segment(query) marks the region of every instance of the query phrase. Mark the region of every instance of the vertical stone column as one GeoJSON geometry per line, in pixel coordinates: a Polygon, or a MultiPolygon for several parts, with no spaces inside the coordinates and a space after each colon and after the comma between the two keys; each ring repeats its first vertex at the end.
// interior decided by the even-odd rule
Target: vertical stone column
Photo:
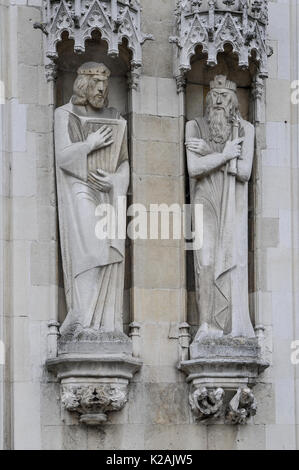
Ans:
{"type": "MultiPolygon", "coordinates": [[[[292,230],[293,234],[292,238],[293,282],[293,323],[294,329],[293,340],[297,342],[297,349],[298,351],[299,331],[299,297],[298,293],[299,287],[299,266],[298,262],[299,248],[298,244],[299,224],[299,184],[298,180],[299,174],[299,118],[299,103],[292,103],[291,108],[291,151],[292,173],[292,230]]],[[[296,83],[298,91],[299,69],[299,0],[290,3],[290,12],[291,26],[290,30],[291,52],[290,56],[291,60],[291,82],[296,83]]],[[[296,449],[299,449],[299,364],[295,366],[295,385],[294,389],[295,397],[295,423],[296,449]]],[[[293,91],[295,85],[291,85],[293,91]]]]}
{"type": "MultiPolygon", "coordinates": [[[[188,422],[188,410],[186,405],[179,402],[180,392],[185,385],[180,374],[177,370],[178,358],[178,324],[186,320],[185,313],[185,256],[183,240],[162,239],[148,239],[132,240],[132,315],[135,321],[140,322],[142,369],[140,375],[135,377],[136,387],[135,397],[140,408],[138,413],[133,412],[131,419],[135,422],[140,419],[139,413],[144,417],[146,423],[142,445],[146,448],[155,448],[165,430],[161,425],[168,421],[175,429],[180,424],[188,422]],[[175,338],[169,339],[171,324],[176,324],[175,338]]],[[[185,201],[184,186],[184,155],[183,151],[184,125],[184,117],[180,99],[172,73],[172,46],[167,43],[172,27],[172,2],[162,2],[158,12],[152,2],[142,1],[144,29],[150,28],[156,39],[155,43],[144,46],[144,65],[138,90],[132,89],[130,102],[131,122],[131,172],[132,202],[145,208],[144,218],[148,220],[148,236],[150,231],[151,204],[170,206],[176,204],[182,209],[185,201]]]]}
{"type": "Polygon", "coordinates": [[[0,449],[9,449],[11,444],[11,431],[10,427],[11,413],[10,372],[10,356],[9,352],[10,330],[10,322],[8,306],[8,302],[10,290],[9,279],[9,243],[8,239],[9,223],[9,176],[9,163],[10,159],[9,146],[7,135],[9,131],[8,97],[10,92],[8,88],[8,71],[10,63],[7,49],[9,49],[9,30],[8,26],[11,19],[9,7],[0,6],[0,449]]]}
{"type": "MultiPolygon", "coordinates": [[[[183,138],[181,120],[179,113],[179,100],[174,79],[141,75],[139,91],[132,90],[132,203],[141,204],[146,208],[146,215],[148,222],[148,235],[150,231],[150,204],[167,205],[178,204],[182,207],[184,203],[184,162],[180,142],[183,138]]],[[[165,352],[173,364],[177,358],[176,344],[167,341],[170,322],[179,322],[184,320],[184,308],[185,266],[182,240],[138,239],[133,242],[133,310],[134,320],[142,323],[142,331],[143,343],[142,352],[148,366],[162,366],[165,352]],[[153,352],[152,341],[158,347],[153,352]],[[165,348],[163,355],[161,348],[165,348]]],[[[167,359],[163,366],[171,365],[167,359]]]]}
{"type": "Polygon", "coordinates": [[[294,68],[294,27],[296,2],[286,2],[279,0],[275,2],[269,2],[269,34],[270,44],[274,50],[274,54],[269,60],[269,77],[266,84],[266,104],[264,149],[261,153],[260,191],[261,209],[260,231],[259,235],[260,245],[260,264],[263,270],[259,279],[262,316],[265,327],[266,352],[271,354],[272,367],[265,373],[260,391],[262,414],[266,413],[265,448],[274,449],[294,449],[296,444],[295,427],[295,368],[291,361],[291,344],[295,335],[294,322],[298,313],[295,282],[297,277],[297,240],[298,235],[297,222],[298,214],[297,205],[298,193],[296,189],[298,176],[297,151],[295,114],[291,115],[291,83],[297,72],[294,68]],[[268,397],[273,406],[267,409],[266,400],[262,396],[268,397]]]}
{"type": "Polygon", "coordinates": [[[10,272],[10,296],[9,314],[11,318],[11,334],[9,343],[12,353],[11,393],[13,433],[11,447],[17,449],[40,449],[42,445],[41,440],[41,426],[42,404],[45,399],[43,369],[46,358],[46,350],[48,327],[48,321],[57,315],[57,245],[54,168],[52,130],[53,122],[53,95],[51,87],[46,82],[43,64],[42,33],[33,29],[34,22],[42,20],[39,7],[23,5],[10,5],[7,24],[9,65],[7,78],[8,88],[7,92],[9,115],[7,134],[8,138],[10,167],[10,202],[11,214],[9,238],[10,254],[9,264],[10,272]]]}

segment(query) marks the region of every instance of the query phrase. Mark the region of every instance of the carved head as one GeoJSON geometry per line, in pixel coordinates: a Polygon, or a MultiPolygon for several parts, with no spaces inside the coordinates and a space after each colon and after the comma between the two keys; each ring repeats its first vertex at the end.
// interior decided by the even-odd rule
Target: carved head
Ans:
{"type": "Polygon", "coordinates": [[[218,401],[222,400],[224,397],[224,390],[221,388],[217,388],[214,393],[215,400],[218,401]]]}
{"type": "Polygon", "coordinates": [[[108,90],[110,71],[103,63],[87,62],[80,66],[77,72],[78,75],[74,84],[72,102],[74,104],[83,106],[89,104],[94,108],[100,109],[108,105],[108,90]]]}
{"type": "Polygon", "coordinates": [[[235,112],[238,110],[238,101],[236,93],[236,85],[234,82],[230,81],[223,75],[218,75],[210,84],[210,91],[207,96],[207,107],[211,107],[215,110],[227,110],[229,109],[235,112]]]}
{"type": "Polygon", "coordinates": [[[249,404],[253,403],[254,401],[254,396],[251,390],[252,389],[245,387],[247,388],[243,388],[240,395],[240,402],[242,405],[249,404]]]}
{"type": "Polygon", "coordinates": [[[229,81],[224,75],[218,75],[210,84],[210,90],[207,96],[206,103],[206,116],[209,124],[211,137],[216,143],[224,143],[229,139],[231,131],[231,122],[234,117],[240,117],[238,99],[236,93],[236,83],[229,81]]]}

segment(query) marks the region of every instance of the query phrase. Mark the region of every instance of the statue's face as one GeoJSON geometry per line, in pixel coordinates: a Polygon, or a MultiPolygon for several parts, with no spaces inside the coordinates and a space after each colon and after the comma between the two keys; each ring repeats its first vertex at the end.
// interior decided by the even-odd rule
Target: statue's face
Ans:
{"type": "Polygon", "coordinates": [[[238,110],[236,109],[237,103],[236,96],[234,91],[218,88],[220,89],[212,89],[207,96],[207,104],[206,115],[209,125],[210,137],[214,142],[223,144],[230,138],[231,132],[231,119],[233,115],[238,110]]]}
{"type": "Polygon", "coordinates": [[[212,107],[214,110],[218,110],[223,109],[225,110],[229,109],[231,103],[232,93],[234,93],[229,90],[225,89],[214,89],[210,92],[212,103],[212,107]]]}
{"type": "Polygon", "coordinates": [[[215,393],[215,397],[217,400],[221,400],[222,398],[224,393],[223,389],[219,388],[218,388],[215,393]]]}
{"type": "Polygon", "coordinates": [[[250,400],[252,395],[251,390],[248,388],[244,388],[242,391],[241,396],[240,398],[242,402],[246,402],[250,400]]]}
{"type": "Polygon", "coordinates": [[[88,101],[91,106],[97,109],[103,108],[105,104],[108,92],[108,79],[103,79],[98,75],[92,75],[89,80],[89,82],[86,93],[86,97],[88,101]]]}

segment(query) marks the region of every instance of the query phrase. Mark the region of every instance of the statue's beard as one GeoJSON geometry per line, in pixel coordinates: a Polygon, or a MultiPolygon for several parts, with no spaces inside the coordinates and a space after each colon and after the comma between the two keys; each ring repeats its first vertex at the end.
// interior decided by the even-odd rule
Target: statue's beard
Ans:
{"type": "Polygon", "coordinates": [[[227,109],[219,109],[211,107],[207,111],[207,118],[209,127],[210,139],[216,143],[223,144],[227,142],[230,138],[231,134],[231,109],[225,110],[227,109]]]}
{"type": "Polygon", "coordinates": [[[100,109],[106,107],[107,103],[107,98],[108,94],[107,92],[102,93],[98,92],[99,93],[93,93],[89,92],[87,95],[87,99],[89,103],[92,107],[96,109],[100,109]]]}
{"type": "Polygon", "coordinates": [[[88,101],[93,108],[100,109],[104,107],[105,105],[106,98],[104,96],[94,95],[96,96],[92,96],[88,97],[88,101]]]}

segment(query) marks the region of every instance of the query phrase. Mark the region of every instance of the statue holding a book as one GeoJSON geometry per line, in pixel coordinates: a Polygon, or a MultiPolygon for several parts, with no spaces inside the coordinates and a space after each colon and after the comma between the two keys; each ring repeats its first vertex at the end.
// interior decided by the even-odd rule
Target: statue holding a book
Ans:
{"type": "Polygon", "coordinates": [[[122,331],[122,321],[124,274],[125,240],[107,238],[101,239],[96,236],[96,226],[98,219],[96,210],[100,205],[109,204],[115,208],[119,207],[117,201],[119,197],[126,198],[129,182],[129,170],[126,128],[126,122],[115,108],[108,108],[108,90],[110,71],[104,64],[88,62],[79,67],[73,89],[73,95],[70,102],[55,111],[55,145],[60,238],[66,299],[68,312],[61,329],[62,335],[85,331],[97,331],[108,332],[122,331]]]}

